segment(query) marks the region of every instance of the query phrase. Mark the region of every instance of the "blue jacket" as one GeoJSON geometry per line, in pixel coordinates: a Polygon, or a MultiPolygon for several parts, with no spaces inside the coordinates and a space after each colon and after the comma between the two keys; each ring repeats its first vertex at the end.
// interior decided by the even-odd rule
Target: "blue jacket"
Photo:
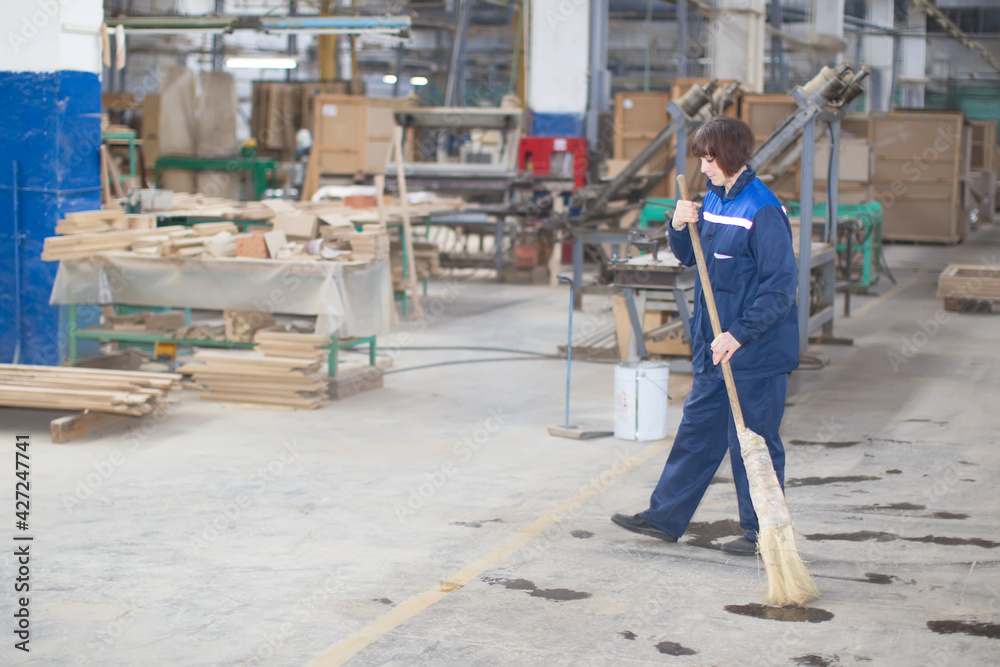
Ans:
{"type": "MultiPolygon", "coordinates": [[[[793,249],[790,223],[777,198],[757,177],[748,166],[727,194],[722,187],[711,185],[702,206],[698,227],[723,333],[728,331],[741,345],[729,362],[736,378],[763,378],[789,372],[797,367],[799,355],[797,310],[795,304],[797,284],[797,267],[793,249]]],[[[706,372],[721,378],[721,366],[713,366],[710,345],[714,338],[699,277],[696,281],[694,315],[691,322],[694,372],[706,372]]],[[[689,232],[675,230],[668,224],[670,248],[679,261],[686,266],[695,265],[695,259],[689,232]]]]}

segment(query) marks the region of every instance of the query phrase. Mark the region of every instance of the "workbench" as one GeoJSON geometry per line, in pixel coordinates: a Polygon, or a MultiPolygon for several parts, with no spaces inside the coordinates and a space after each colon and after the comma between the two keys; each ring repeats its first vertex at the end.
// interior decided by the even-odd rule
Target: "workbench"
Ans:
{"type": "MultiPolygon", "coordinates": [[[[693,340],[690,328],[691,309],[688,303],[687,293],[694,288],[694,267],[683,267],[672,255],[662,260],[654,259],[652,255],[641,255],[630,259],[614,261],[610,264],[615,287],[621,289],[624,296],[631,326],[631,334],[629,344],[629,360],[636,358],[643,360],[649,359],[645,338],[651,334],[655,337],[655,332],[643,332],[643,315],[648,310],[676,313],[681,322],[688,341],[693,340]]],[[[692,372],[690,360],[670,361],[672,370],[682,372],[692,372]]]]}
{"type": "Polygon", "coordinates": [[[170,342],[182,345],[237,348],[253,347],[251,343],[194,339],[179,339],[153,332],[118,331],[99,328],[77,329],[75,319],[77,304],[118,304],[213,310],[241,310],[265,313],[315,317],[315,334],[330,337],[328,365],[331,376],[336,376],[338,351],[367,344],[371,365],[375,363],[376,337],[389,331],[392,304],[391,281],[386,259],[372,262],[288,261],[246,258],[169,258],[122,252],[108,252],[60,262],[50,301],[51,305],[69,305],[69,357],[75,358],[78,340],[108,340],[138,342],[170,342]]]}

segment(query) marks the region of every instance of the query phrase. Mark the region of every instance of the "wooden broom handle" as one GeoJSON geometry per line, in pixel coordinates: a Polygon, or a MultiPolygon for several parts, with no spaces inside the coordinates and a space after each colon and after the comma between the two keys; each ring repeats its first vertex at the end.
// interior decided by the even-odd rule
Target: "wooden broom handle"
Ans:
{"type": "MultiPolygon", "coordinates": [[[[710,282],[697,224],[687,224],[694,252],[695,258],[712,327],[714,337],[721,335],[722,331],[714,296],[710,282]]],[[[721,365],[735,423],[738,429],[746,429],[738,399],[734,378],[728,361],[724,361],[721,365]]],[[[685,176],[681,173],[677,178],[678,191],[682,200],[690,200],[685,176]]]]}

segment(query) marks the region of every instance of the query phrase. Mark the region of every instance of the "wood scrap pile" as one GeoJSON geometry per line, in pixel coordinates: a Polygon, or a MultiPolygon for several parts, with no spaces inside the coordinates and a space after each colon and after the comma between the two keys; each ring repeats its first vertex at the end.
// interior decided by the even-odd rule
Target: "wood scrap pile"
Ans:
{"type": "Polygon", "coordinates": [[[363,226],[363,231],[349,234],[348,239],[351,250],[351,257],[353,261],[371,261],[390,258],[390,245],[388,235],[384,227],[367,224],[363,226]]]}
{"type": "Polygon", "coordinates": [[[105,305],[101,307],[103,324],[114,330],[159,332],[174,331],[186,325],[186,316],[183,310],[174,310],[159,312],[144,311],[131,314],[117,314],[113,306],[105,305]]]}
{"type": "Polygon", "coordinates": [[[328,386],[321,362],[322,351],[316,352],[314,356],[295,357],[275,356],[258,351],[210,351],[200,350],[194,356],[194,362],[186,364],[178,370],[182,373],[193,376],[193,380],[205,388],[197,393],[200,399],[234,403],[264,405],[278,407],[315,409],[326,403],[328,386]]]}
{"type": "Polygon", "coordinates": [[[0,406],[77,410],[89,410],[138,416],[150,413],[167,402],[169,392],[179,387],[180,375],[176,374],[82,368],[0,364],[0,406]]]}
{"type": "Polygon", "coordinates": [[[275,321],[274,317],[266,313],[259,311],[224,310],[223,315],[225,319],[225,340],[236,342],[252,342],[258,330],[273,326],[275,321]]]}
{"type": "Polygon", "coordinates": [[[993,312],[998,301],[1000,303],[1000,267],[984,265],[951,264],[946,267],[939,276],[937,292],[937,296],[943,297],[946,310],[984,310],[993,312]],[[982,308],[971,308],[979,301],[982,308]]]}

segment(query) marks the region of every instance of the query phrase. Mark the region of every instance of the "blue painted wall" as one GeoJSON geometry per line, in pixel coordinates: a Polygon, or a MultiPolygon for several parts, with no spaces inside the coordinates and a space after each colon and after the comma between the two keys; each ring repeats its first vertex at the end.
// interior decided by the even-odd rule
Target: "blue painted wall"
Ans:
{"type": "Polygon", "coordinates": [[[19,363],[58,365],[66,336],[61,331],[59,309],[48,304],[58,263],[40,261],[44,238],[54,235],[55,223],[67,212],[100,208],[101,85],[98,74],[74,71],[48,72],[0,72],[0,98],[4,101],[0,115],[0,252],[4,255],[0,263],[0,362],[13,362],[20,338],[19,363]]]}
{"type": "Polygon", "coordinates": [[[584,115],[576,113],[555,113],[533,112],[531,118],[531,135],[541,137],[582,137],[584,133],[584,115]]]}

